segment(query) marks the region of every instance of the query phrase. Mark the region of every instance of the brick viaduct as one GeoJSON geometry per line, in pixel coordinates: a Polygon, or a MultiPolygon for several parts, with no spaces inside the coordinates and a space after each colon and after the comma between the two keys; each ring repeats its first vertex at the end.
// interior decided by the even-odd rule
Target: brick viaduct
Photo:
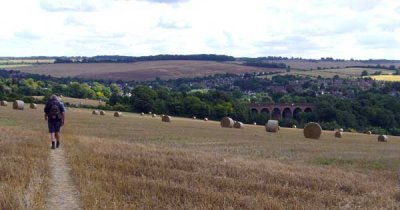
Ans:
{"type": "Polygon", "coordinates": [[[271,119],[277,120],[282,118],[286,119],[293,118],[297,118],[298,114],[302,112],[311,112],[316,109],[316,104],[306,103],[295,104],[295,103],[290,104],[278,103],[280,104],[258,103],[254,103],[249,106],[252,112],[259,113],[265,113],[271,119]]]}

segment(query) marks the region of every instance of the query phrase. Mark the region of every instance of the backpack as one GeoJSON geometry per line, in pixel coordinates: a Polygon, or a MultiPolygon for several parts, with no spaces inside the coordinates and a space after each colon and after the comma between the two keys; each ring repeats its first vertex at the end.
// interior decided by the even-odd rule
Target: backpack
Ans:
{"type": "Polygon", "coordinates": [[[49,119],[54,120],[61,120],[61,112],[59,106],[59,102],[55,101],[54,101],[50,103],[50,107],[48,115],[49,119]]]}

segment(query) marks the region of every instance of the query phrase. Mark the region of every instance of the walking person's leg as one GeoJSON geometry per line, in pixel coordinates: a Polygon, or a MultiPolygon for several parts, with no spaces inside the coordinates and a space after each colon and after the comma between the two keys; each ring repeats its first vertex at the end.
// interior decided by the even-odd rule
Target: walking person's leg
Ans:
{"type": "Polygon", "coordinates": [[[55,137],[55,133],[53,131],[51,134],[50,132],[51,144],[52,144],[51,149],[55,149],[56,147],[55,137]]]}
{"type": "Polygon", "coordinates": [[[60,132],[56,132],[55,134],[56,144],[56,148],[59,148],[60,144],[61,136],[60,132]]]}
{"type": "Polygon", "coordinates": [[[57,130],[56,126],[57,127],[55,123],[54,122],[50,122],[49,120],[48,125],[50,135],[51,143],[52,144],[51,149],[55,149],[56,147],[56,128],[57,130]]]}

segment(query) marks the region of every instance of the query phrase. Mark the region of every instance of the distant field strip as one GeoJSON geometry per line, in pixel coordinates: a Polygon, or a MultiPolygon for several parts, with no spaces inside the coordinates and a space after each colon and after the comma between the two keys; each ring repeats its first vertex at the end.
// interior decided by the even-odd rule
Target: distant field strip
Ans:
{"type": "Polygon", "coordinates": [[[372,75],[374,76],[369,76],[373,79],[383,81],[398,82],[400,82],[400,75],[372,75]]]}
{"type": "Polygon", "coordinates": [[[383,69],[360,68],[344,68],[342,69],[335,69],[313,70],[298,70],[294,69],[289,72],[280,73],[278,74],[269,75],[266,77],[270,78],[277,75],[293,75],[318,78],[316,77],[320,76],[323,78],[332,78],[337,75],[341,78],[360,78],[363,71],[367,71],[368,74],[372,74],[376,72],[380,71],[384,74],[392,74],[394,71],[383,69]]]}

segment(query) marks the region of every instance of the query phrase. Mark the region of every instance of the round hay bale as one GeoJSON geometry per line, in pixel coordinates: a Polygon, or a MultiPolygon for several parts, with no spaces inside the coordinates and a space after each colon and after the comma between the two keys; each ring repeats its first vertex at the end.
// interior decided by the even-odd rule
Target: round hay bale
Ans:
{"type": "Polygon", "coordinates": [[[344,132],[344,129],[343,128],[339,128],[339,132],[344,132]]]}
{"type": "Polygon", "coordinates": [[[192,119],[196,120],[196,116],[193,116],[192,119]]]}
{"type": "Polygon", "coordinates": [[[235,122],[234,124],[234,128],[240,129],[243,128],[243,123],[241,122],[235,122]]]}
{"type": "Polygon", "coordinates": [[[102,116],[106,115],[106,112],[102,110],[100,111],[100,115],[104,115],[102,116]]]}
{"type": "Polygon", "coordinates": [[[152,115],[152,112],[147,113],[150,115],[152,115]]]}
{"type": "Polygon", "coordinates": [[[24,102],[21,100],[18,100],[14,101],[13,105],[13,109],[18,110],[24,110],[24,102]]]}
{"type": "Polygon", "coordinates": [[[223,117],[225,118],[222,118],[221,123],[220,121],[221,127],[229,128],[232,128],[234,126],[234,122],[231,118],[227,117],[223,117]]]}
{"type": "Polygon", "coordinates": [[[120,112],[114,112],[114,117],[122,117],[122,113],[120,112]]]}
{"type": "Polygon", "coordinates": [[[268,120],[268,121],[265,126],[266,131],[269,132],[278,132],[280,128],[279,126],[279,122],[276,120],[268,120]]]}
{"type": "Polygon", "coordinates": [[[204,118],[204,121],[208,121],[208,118],[204,118]]]}
{"type": "Polygon", "coordinates": [[[156,117],[157,115],[156,114],[152,114],[152,117],[156,117]]]}
{"type": "Polygon", "coordinates": [[[337,131],[335,133],[335,137],[338,138],[342,138],[343,134],[343,132],[337,131]]]}
{"type": "Polygon", "coordinates": [[[162,118],[162,122],[169,122],[170,124],[171,121],[171,117],[167,115],[164,115],[162,118]]]}
{"type": "Polygon", "coordinates": [[[322,131],[322,130],[321,126],[318,123],[312,122],[308,123],[304,126],[304,131],[303,131],[305,139],[306,138],[315,139],[319,139],[321,135],[322,131]]]}
{"type": "Polygon", "coordinates": [[[371,135],[372,133],[372,131],[367,131],[365,132],[367,135],[371,135]]]}
{"type": "Polygon", "coordinates": [[[142,116],[146,115],[142,112],[141,115],[142,116]]]}
{"type": "Polygon", "coordinates": [[[292,125],[292,128],[297,128],[297,126],[296,125],[292,125]]]}
{"type": "Polygon", "coordinates": [[[388,136],[386,135],[379,135],[378,137],[378,141],[381,142],[387,142],[388,138],[388,136]]]}
{"type": "Polygon", "coordinates": [[[3,106],[8,106],[8,102],[3,100],[3,101],[0,102],[0,105],[3,106]]]}
{"type": "Polygon", "coordinates": [[[92,113],[94,115],[99,115],[99,111],[97,110],[93,110],[92,113]]]}
{"type": "Polygon", "coordinates": [[[257,125],[256,121],[255,123],[254,121],[253,125],[257,125]]]}
{"type": "Polygon", "coordinates": [[[37,109],[37,104],[33,103],[31,103],[30,106],[31,109],[37,109]]]}

